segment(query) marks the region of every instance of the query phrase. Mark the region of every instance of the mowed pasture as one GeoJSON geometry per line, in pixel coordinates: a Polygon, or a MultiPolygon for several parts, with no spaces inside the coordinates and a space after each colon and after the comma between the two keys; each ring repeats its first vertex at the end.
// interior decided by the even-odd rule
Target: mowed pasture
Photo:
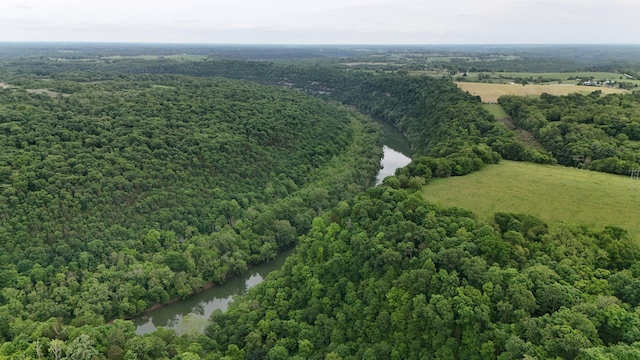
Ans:
{"type": "Polygon", "coordinates": [[[558,96],[573,93],[579,93],[588,94],[599,89],[603,94],[618,93],[624,93],[628,91],[614,88],[572,85],[548,85],[530,84],[526,85],[516,84],[497,84],[487,83],[465,82],[455,82],[459,88],[474,95],[480,96],[483,103],[495,103],[500,96],[506,95],[529,96],[538,96],[544,93],[558,96]]]}
{"type": "Polygon", "coordinates": [[[423,187],[422,194],[428,200],[444,206],[453,206],[470,209],[484,221],[490,221],[496,212],[526,213],[540,218],[550,224],[560,222],[591,226],[599,229],[610,224],[627,229],[631,238],[640,243],[640,181],[624,176],[608,174],[558,166],[509,161],[503,161],[499,164],[489,166],[479,171],[465,176],[442,179],[434,179],[431,184],[423,187]]]}

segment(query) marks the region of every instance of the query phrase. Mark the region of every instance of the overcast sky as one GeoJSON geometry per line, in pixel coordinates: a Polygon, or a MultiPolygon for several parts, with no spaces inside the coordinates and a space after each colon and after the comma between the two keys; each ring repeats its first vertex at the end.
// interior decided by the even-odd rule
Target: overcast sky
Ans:
{"type": "Polygon", "coordinates": [[[0,0],[0,41],[167,42],[191,43],[286,44],[459,44],[542,43],[546,44],[575,43],[640,44],[640,0],[352,0],[56,0],[0,0]]]}

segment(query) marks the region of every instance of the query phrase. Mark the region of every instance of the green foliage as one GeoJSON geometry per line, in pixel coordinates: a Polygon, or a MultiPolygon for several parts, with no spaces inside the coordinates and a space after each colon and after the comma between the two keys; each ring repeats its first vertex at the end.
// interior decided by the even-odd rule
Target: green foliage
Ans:
{"type": "MultiPolygon", "coordinates": [[[[430,156],[438,158],[451,157],[456,163],[452,169],[455,175],[464,175],[474,166],[464,160],[470,148],[483,144],[489,145],[490,150],[508,159],[521,160],[512,156],[508,150],[520,143],[510,131],[496,121],[491,114],[482,108],[480,99],[460,90],[450,80],[408,76],[391,73],[372,73],[357,71],[346,71],[337,67],[319,66],[286,65],[273,63],[225,60],[207,61],[136,61],[124,59],[102,64],[88,62],[65,64],[37,62],[38,66],[25,62],[13,65],[25,72],[39,71],[58,79],[76,79],[80,76],[72,72],[76,69],[97,72],[94,76],[102,77],[125,73],[178,74],[205,77],[219,76],[253,81],[265,84],[291,87],[303,90],[320,98],[337,101],[356,107],[361,112],[394,125],[406,134],[410,141],[414,156],[430,156]]],[[[527,160],[544,156],[532,151],[527,160]]]]}
{"type": "MultiPolygon", "coordinates": [[[[295,245],[298,236],[310,228],[312,218],[327,208],[373,184],[381,155],[381,135],[374,123],[352,111],[319,100],[299,92],[238,81],[177,76],[128,75],[118,76],[103,74],[103,81],[88,84],[75,82],[73,95],[55,98],[19,90],[0,90],[0,193],[0,342],[12,343],[50,319],[59,319],[61,327],[97,328],[110,319],[132,317],[151,305],[190,295],[208,282],[219,282],[255,263],[273,258],[278,250],[295,245]]],[[[101,354],[155,358],[174,351],[159,345],[133,340],[109,346],[95,346],[101,354]]],[[[64,339],[57,356],[85,358],[95,355],[87,339],[72,342],[64,339]]],[[[70,79],[49,82],[54,87],[70,83],[70,79]]],[[[56,339],[55,331],[45,337],[56,339]]],[[[15,348],[11,354],[25,349],[15,348]]]]}
{"type": "MultiPolygon", "coordinates": [[[[1,356],[16,357],[154,359],[158,358],[299,359],[589,358],[637,355],[640,294],[640,252],[622,229],[612,227],[599,231],[569,226],[550,227],[532,215],[499,213],[491,225],[481,224],[469,210],[438,207],[400,188],[417,189],[432,179],[467,174],[503,158],[551,163],[551,156],[527,148],[480,106],[479,100],[445,80],[343,70],[338,68],[235,61],[52,61],[38,59],[16,62],[3,76],[16,85],[56,90],[52,97],[11,89],[0,91],[0,180],[0,328],[1,356]],[[220,281],[254,263],[272,258],[277,250],[298,243],[297,250],[280,272],[231,306],[227,313],[215,312],[204,336],[189,331],[184,337],[163,329],[137,337],[130,322],[119,320],[105,326],[106,319],[132,316],[152,304],[191,294],[207,281],[220,281]],[[379,186],[361,194],[372,183],[381,153],[380,132],[356,113],[282,87],[292,87],[324,99],[355,106],[360,111],[395,125],[410,138],[416,160],[379,186]],[[215,78],[250,80],[275,87],[215,78]]],[[[625,126],[592,128],[583,125],[597,122],[583,111],[570,115],[566,125],[549,126],[567,118],[556,100],[543,96],[541,101],[557,105],[543,111],[513,98],[504,108],[523,112],[516,124],[549,140],[570,157],[564,144],[570,140],[582,151],[587,139],[603,140],[590,151],[608,156],[592,159],[593,167],[623,169],[632,158],[609,145],[604,135],[615,135],[616,142],[627,145],[635,138],[633,121],[620,121],[625,126]]],[[[572,98],[584,108],[601,101],[634,106],[634,98],[572,98]]]]}
{"type": "Polygon", "coordinates": [[[640,141],[640,111],[638,106],[640,99],[639,94],[613,94],[601,96],[597,91],[589,95],[574,94],[565,96],[555,96],[544,94],[538,99],[533,99],[510,96],[504,96],[499,99],[500,104],[513,118],[514,124],[534,134],[537,140],[563,165],[617,174],[628,174],[630,169],[637,169],[640,163],[638,139],[640,141]]]}
{"type": "Polygon", "coordinates": [[[626,239],[624,232],[596,231],[566,226],[551,228],[532,216],[503,213],[497,214],[495,227],[479,224],[468,212],[437,207],[414,195],[386,186],[379,186],[353,199],[314,223],[278,276],[261,284],[245,298],[234,303],[227,312],[214,314],[207,332],[220,352],[232,343],[247,353],[320,358],[333,354],[346,358],[527,358],[585,358],[591,354],[629,351],[640,335],[636,330],[640,319],[635,298],[611,297],[608,283],[622,295],[634,290],[635,272],[621,269],[609,256],[610,241],[626,245],[636,262],[640,257],[637,247],[626,239]],[[599,282],[605,286],[593,291],[599,282]]]}

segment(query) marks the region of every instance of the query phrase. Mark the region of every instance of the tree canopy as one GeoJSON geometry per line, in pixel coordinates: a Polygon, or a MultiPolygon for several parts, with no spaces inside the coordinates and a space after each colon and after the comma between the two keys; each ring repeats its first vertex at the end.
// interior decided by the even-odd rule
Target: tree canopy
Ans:
{"type": "MultiPolygon", "coordinates": [[[[66,326],[99,325],[110,319],[134,316],[154,304],[189,295],[209,282],[220,282],[251,264],[274,258],[278,250],[292,246],[299,235],[310,229],[312,218],[342,198],[357,193],[373,182],[381,154],[381,133],[375,124],[354,112],[292,90],[233,80],[170,76],[132,75],[86,84],[76,84],[72,94],[53,96],[29,93],[23,89],[0,89],[0,211],[0,342],[12,340],[32,327],[55,318],[66,326]]],[[[53,88],[66,86],[53,80],[53,88]]]]}
{"type": "Polygon", "coordinates": [[[617,174],[629,174],[629,170],[640,167],[640,160],[638,140],[640,140],[640,93],[603,95],[598,90],[589,95],[574,94],[565,96],[555,96],[544,94],[538,99],[533,99],[509,96],[501,97],[498,101],[512,118],[515,125],[531,132],[542,145],[563,165],[617,174]]]}
{"type": "Polygon", "coordinates": [[[518,126],[534,133],[549,152],[528,147],[481,107],[479,99],[456,88],[449,80],[380,72],[354,71],[342,67],[225,60],[194,61],[111,59],[58,60],[33,58],[4,63],[0,75],[11,87],[0,89],[0,310],[0,356],[16,358],[209,359],[498,359],[547,358],[584,359],[640,357],[640,251],[621,228],[592,229],[566,224],[548,224],[527,214],[497,213],[490,222],[482,222],[466,209],[439,207],[423,200],[417,191],[433,177],[464,175],[502,159],[568,164],[582,154],[583,165],[598,170],[636,166],[634,125],[638,96],[583,96],[500,99],[518,126]],[[210,282],[218,282],[297,244],[296,250],[282,269],[224,312],[214,313],[205,334],[179,335],[164,329],[136,337],[132,323],[124,320],[154,305],[191,294],[210,282]],[[364,114],[388,122],[403,131],[411,142],[415,161],[372,189],[382,150],[381,130],[364,114]]]}
{"type": "Polygon", "coordinates": [[[496,213],[495,226],[480,223],[468,211],[452,208],[440,208],[424,200],[418,195],[380,185],[343,204],[324,217],[315,219],[311,231],[301,239],[299,245],[278,274],[232,305],[226,313],[215,312],[207,332],[214,350],[221,352],[236,346],[250,359],[288,356],[292,358],[319,359],[335,356],[345,359],[367,358],[378,359],[509,359],[536,358],[591,359],[600,354],[632,358],[640,355],[639,303],[631,284],[637,283],[640,249],[628,240],[621,229],[609,228],[599,231],[564,225],[550,226],[528,215],[496,213]]]}

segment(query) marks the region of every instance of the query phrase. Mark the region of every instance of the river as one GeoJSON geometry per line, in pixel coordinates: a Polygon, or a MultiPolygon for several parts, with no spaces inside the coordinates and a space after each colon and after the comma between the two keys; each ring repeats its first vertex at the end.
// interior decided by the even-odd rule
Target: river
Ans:
{"type": "Polygon", "coordinates": [[[376,178],[376,185],[381,184],[385,177],[394,175],[396,169],[405,166],[411,162],[411,150],[409,142],[402,132],[393,126],[385,122],[379,121],[378,123],[383,127],[384,135],[384,147],[383,145],[384,154],[381,163],[382,166],[376,178]]]}
{"type": "MultiPolygon", "coordinates": [[[[280,268],[293,250],[288,250],[279,254],[275,260],[252,267],[243,274],[229,279],[223,284],[217,285],[182,300],[177,301],[141,315],[134,319],[137,334],[141,335],[152,332],[158,327],[174,329],[180,334],[187,332],[202,332],[211,314],[217,309],[225,311],[235,295],[244,295],[248,290],[263,281],[269,273],[280,268]]],[[[384,178],[395,173],[396,168],[405,166],[411,161],[410,156],[411,152],[409,144],[405,136],[393,126],[383,122],[379,122],[383,128],[385,136],[384,143],[384,155],[381,161],[382,168],[378,174],[376,184],[380,184],[384,178]]]]}
{"type": "Polygon", "coordinates": [[[181,300],[171,303],[152,311],[145,313],[134,319],[136,327],[136,334],[141,335],[152,332],[159,326],[176,330],[179,333],[196,330],[202,332],[207,321],[214,310],[219,309],[225,311],[232,300],[233,296],[246,294],[248,290],[263,281],[269,273],[280,268],[284,263],[286,259],[294,250],[290,249],[280,253],[274,260],[251,267],[243,274],[227,279],[223,284],[214,286],[181,300]]]}

